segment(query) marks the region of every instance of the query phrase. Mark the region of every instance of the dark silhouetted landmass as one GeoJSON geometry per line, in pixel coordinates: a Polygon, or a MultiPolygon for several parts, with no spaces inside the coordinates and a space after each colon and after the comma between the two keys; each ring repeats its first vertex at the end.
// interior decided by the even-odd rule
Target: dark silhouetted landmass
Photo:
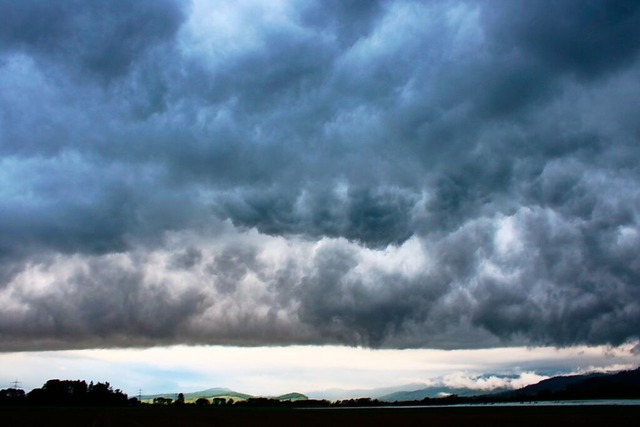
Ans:
{"type": "Polygon", "coordinates": [[[131,403],[126,394],[119,390],[113,390],[109,383],[87,383],[82,380],[65,380],[53,379],[48,381],[40,388],[33,389],[26,395],[23,390],[17,389],[0,390],[0,404],[7,405],[50,406],[124,406],[131,403]]]}
{"type": "Polygon", "coordinates": [[[556,377],[544,380],[536,384],[530,385],[514,391],[496,394],[496,397],[508,400],[516,399],[547,400],[579,400],[602,399],[640,399],[640,368],[636,369],[609,374],[603,373],[594,373],[582,375],[564,376],[556,377]]]}
{"type": "Polygon", "coordinates": [[[444,405],[494,403],[555,401],[629,399],[640,399],[640,367],[638,369],[613,373],[593,373],[581,375],[563,376],[552,378],[512,391],[472,396],[461,396],[455,395],[439,398],[425,398],[421,400],[412,401],[394,402],[395,404],[408,405],[444,405]]]}

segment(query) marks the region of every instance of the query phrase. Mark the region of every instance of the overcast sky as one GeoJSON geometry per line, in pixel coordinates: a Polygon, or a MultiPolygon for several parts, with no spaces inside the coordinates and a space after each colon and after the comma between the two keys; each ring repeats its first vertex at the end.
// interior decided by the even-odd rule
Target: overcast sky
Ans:
{"type": "Polygon", "coordinates": [[[531,347],[622,348],[637,364],[640,321],[640,4],[635,1],[298,1],[46,0],[0,1],[0,352],[0,358],[45,351],[185,345],[246,347],[324,345],[396,350],[407,349],[458,350],[531,347]]]}

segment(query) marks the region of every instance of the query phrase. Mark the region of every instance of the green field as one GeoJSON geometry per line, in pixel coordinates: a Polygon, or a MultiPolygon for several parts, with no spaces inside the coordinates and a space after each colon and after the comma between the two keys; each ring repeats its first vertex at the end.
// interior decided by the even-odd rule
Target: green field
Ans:
{"type": "Polygon", "coordinates": [[[636,426],[640,417],[640,406],[573,406],[551,407],[448,407],[426,408],[324,409],[224,408],[187,406],[181,407],[167,407],[148,406],[144,407],[100,408],[0,407],[3,426],[58,426],[63,427],[96,426],[143,426],[147,427],[180,426],[303,426],[307,427],[322,426],[438,426],[491,426],[495,425],[542,426],[569,425],[578,427],[591,426],[636,426]]]}

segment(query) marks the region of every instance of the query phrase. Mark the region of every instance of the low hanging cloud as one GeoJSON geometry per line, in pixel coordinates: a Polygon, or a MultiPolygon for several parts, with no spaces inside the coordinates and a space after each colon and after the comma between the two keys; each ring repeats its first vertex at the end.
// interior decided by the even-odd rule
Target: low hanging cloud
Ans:
{"type": "Polygon", "coordinates": [[[59,4],[35,1],[0,3],[0,130],[0,345],[2,350],[200,343],[253,345],[327,343],[388,347],[474,348],[501,345],[616,345],[640,338],[640,272],[638,102],[640,95],[640,7],[633,2],[557,2],[551,7],[532,1],[478,2],[264,2],[171,1],[153,2],[67,2],[59,4]]]}
{"type": "Polygon", "coordinates": [[[469,375],[462,372],[448,375],[440,379],[436,384],[443,385],[452,388],[464,388],[486,392],[490,392],[499,389],[518,389],[531,384],[534,384],[549,378],[548,376],[539,375],[534,372],[523,372],[516,376],[501,376],[491,375],[485,376],[469,375]]]}

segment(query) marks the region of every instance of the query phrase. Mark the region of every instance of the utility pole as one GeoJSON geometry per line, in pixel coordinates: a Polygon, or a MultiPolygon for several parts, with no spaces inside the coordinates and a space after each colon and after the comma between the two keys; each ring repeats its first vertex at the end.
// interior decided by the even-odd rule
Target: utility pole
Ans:
{"type": "Polygon", "coordinates": [[[18,386],[21,385],[21,382],[16,379],[15,381],[11,382],[12,386],[13,389],[16,390],[20,387],[18,386]]]}

